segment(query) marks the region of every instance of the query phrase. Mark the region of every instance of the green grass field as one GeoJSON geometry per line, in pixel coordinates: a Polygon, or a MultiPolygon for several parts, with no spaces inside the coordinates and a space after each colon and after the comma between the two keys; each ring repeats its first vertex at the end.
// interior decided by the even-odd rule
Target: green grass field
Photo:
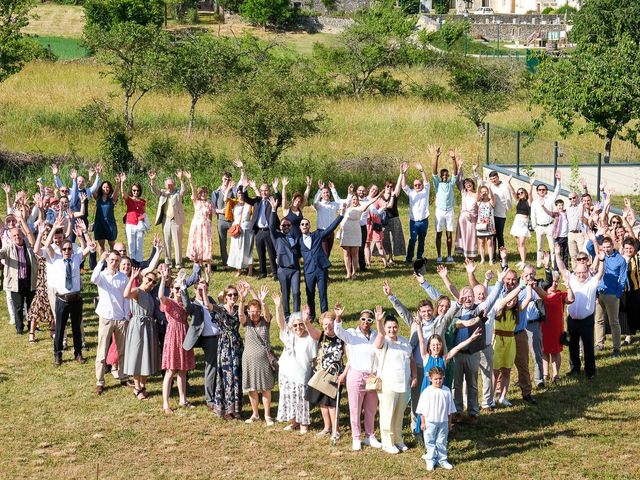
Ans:
{"type": "Polygon", "coordinates": [[[47,36],[36,36],[36,41],[43,46],[50,49],[56,56],[60,60],[73,60],[88,57],[88,50],[83,46],[79,40],[71,38],[47,36]]]}

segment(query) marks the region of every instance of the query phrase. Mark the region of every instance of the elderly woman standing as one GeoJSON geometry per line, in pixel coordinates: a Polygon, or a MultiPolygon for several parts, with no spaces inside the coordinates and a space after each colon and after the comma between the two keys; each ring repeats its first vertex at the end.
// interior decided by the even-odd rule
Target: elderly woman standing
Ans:
{"type": "Polygon", "coordinates": [[[248,394],[252,410],[252,416],[244,423],[251,423],[260,419],[259,412],[259,396],[261,392],[266,425],[270,426],[275,425],[271,416],[271,391],[275,384],[274,372],[271,367],[268,354],[271,350],[269,331],[272,317],[265,300],[268,293],[267,287],[263,286],[257,296],[246,282],[240,282],[238,287],[239,297],[239,320],[241,325],[245,327],[245,346],[242,357],[242,389],[248,394]],[[245,314],[244,301],[250,291],[255,298],[247,304],[247,310],[245,314]]]}
{"type": "MultiPolygon", "coordinates": [[[[323,312],[319,322],[323,330],[316,329],[311,323],[309,306],[305,305],[302,312],[302,318],[311,337],[318,342],[318,353],[314,368],[314,373],[321,369],[338,375],[338,389],[345,382],[346,374],[342,360],[345,352],[345,343],[335,334],[334,327],[335,316],[333,312],[323,312]]],[[[323,419],[324,426],[322,431],[318,432],[316,436],[324,436],[331,433],[334,439],[339,438],[339,432],[335,431],[337,406],[336,399],[321,392],[310,386],[307,390],[307,398],[310,403],[319,405],[323,419]]]]}
{"type": "Polygon", "coordinates": [[[290,431],[300,427],[300,434],[306,434],[310,423],[310,414],[309,403],[306,399],[306,386],[312,372],[311,363],[317,352],[317,344],[307,331],[300,312],[295,312],[290,315],[287,325],[280,296],[275,293],[272,295],[276,308],[278,325],[280,330],[280,338],[284,345],[284,349],[279,361],[279,386],[280,394],[278,407],[277,420],[289,423],[283,430],[290,431]]]}
{"type": "Polygon", "coordinates": [[[240,323],[239,318],[239,308],[236,304],[239,294],[236,287],[228,285],[223,292],[222,307],[215,313],[215,320],[220,329],[218,341],[216,383],[213,410],[215,414],[229,420],[241,418],[242,404],[242,365],[243,345],[239,330],[240,323]]]}
{"type": "Polygon", "coordinates": [[[385,333],[377,336],[373,346],[377,349],[378,375],[382,383],[382,391],[378,393],[380,405],[380,424],[382,448],[386,453],[395,454],[408,449],[402,438],[402,422],[405,410],[410,398],[410,389],[417,384],[417,371],[415,362],[412,355],[412,347],[407,339],[398,335],[399,324],[393,315],[385,316],[381,306],[376,306],[375,315],[378,331],[385,333]]]}
{"type": "Polygon", "coordinates": [[[133,377],[134,383],[133,393],[140,400],[146,400],[148,396],[146,389],[146,380],[148,376],[153,375],[158,371],[160,357],[157,331],[153,314],[155,305],[154,300],[150,293],[156,281],[156,275],[151,271],[144,273],[140,286],[134,288],[134,284],[138,281],[141,269],[135,267],[124,291],[124,297],[131,300],[130,307],[132,316],[127,327],[124,358],[124,374],[133,377]]]}
{"type": "Polygon", "coordinates": [[[373,390],[366,390],[366,382],[369,376],[375,372],[375,350],[373,345],[377,337],[377,332],[371,328],[374,318],[374,313],[370,310],[363,310],[360,314],[358,327],[345,330],[342,325],[342,316],[345,310],[340,304],[336,304],[334,311],[336,317],[334,327],[336,335],[348,345],[349,364],[346,369],[346,384],[348,396],[352,437],[352,450],[361,450],[362,446],[361,437],[361,413],[364,407],[365,445],[380,449],[383,445],[375,438],[374,423],[378,403],[377,392],[373,390]]]}

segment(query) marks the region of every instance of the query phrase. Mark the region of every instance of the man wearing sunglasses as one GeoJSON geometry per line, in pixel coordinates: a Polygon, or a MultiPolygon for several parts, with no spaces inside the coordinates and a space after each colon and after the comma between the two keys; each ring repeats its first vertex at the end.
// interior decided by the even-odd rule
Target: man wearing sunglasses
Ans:
{"type": "MultiPolygon", "coordinates": [[[[95,242],[90,241],[82,252],[75,252],[71,240],[64,240],[60,248],[61,254],[57,254],[51,246],[53,234],[50,234],[44,244],[48,257],[52,260],[51,275],[48,279],[56,293],[55,312],[56,321],[54,345],[54,365],[58,368],[62,363],[62,359],[64,332],[67,322],[71,319],[75,360],[82,364],[86,362],[82,355],[82,301],[81,290],[82,286],[80,274],[81,263],[91,252],[95,252],[95,242]]],[[[57,220],[51,232],[61,227],[61,223],[57,220]]]]}
{"type": "Polygon", "coordinates": [[[276,229],[278,219],[276,214],[278,202],[274,197],[270,197],[270,202],[272,209],[269,218],[269,226],[271,238],[276,252],[277,276],[280,285],[284,314],[287,319],[290,314],[290,297],[293,296],[293,311],[300,311],[300,283],[299,248],[296,239],[291,233],[292,225],[290,220],[283,218],[280,222],[280,230],[276,229]]]}
{"type": "Polygon", "coordinates": [[[400,167],[400,174],[397,182],[406,194],[409,199],[410,233],[410,238],[408,243],[406,261],[412,264],[417,241],[417,246],[416,259],[422,259],[424,252],[424,243],[428,227],[429,207],[429,200],[430,184],[426,174],[421,164],[417,162],[416,167],[422,177],[413,181],[413,190],[407,185],[406,176],[409,166],[408,162],[403,162],[400,167]]]}
{"type": "MultiPolygon", "coordinates": [[[[541,268],[543,255],[543,237],[547,237],[548,251],[554,251],[553,232],[553,217],[547,212],[552,212],[555,207],[555,202],[559,195],[561,187],[561,175],[559,170],[556,170],[555,175],[557,182],[553,194],[548,195],[548,189],[546,185],[540,182],[536,188],[537,194],[531,204],[531,222],[536,232],[537,252],[537,259],[536,264],[537,268],[541,268]]],[[[532,186],[535,182],[535,178],[531,175],[530,182],[532,186]]]]}

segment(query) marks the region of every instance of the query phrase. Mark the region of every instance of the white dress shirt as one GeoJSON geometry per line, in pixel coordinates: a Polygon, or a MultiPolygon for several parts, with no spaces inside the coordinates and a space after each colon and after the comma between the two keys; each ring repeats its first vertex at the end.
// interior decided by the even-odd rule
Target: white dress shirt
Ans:
{"type": "Polygon", "coordinates": [[[426,182],[425,181],[423,189],[424,190],[418,191],[411,189],[406,185],[402,188],[409,198],[409,212],[410,220],[417,221],[424,220],[429,217],[429,201],[430,183],[426,182]]]}
{"type": "Polygon", "coordinates": [[[490,187],[493,193],[495,201],[494,212],[494,217],[505,218],[507,217],[507,213],[511,208],[513,200],[511,194],[508,184],[501,181],[499,185],[490,184],[490,187]]]}
{"type": "Polygon", "coordinates": [[[303,238],[303,242],[308,249],[310,250],[312,245],[312,240],[311,236],[307,234],[303,234],[302,236],[303,238]]]}
{"type": "Polygon", "coordinates": [[[130,316],[130,311],[129,300],[124,298],[124,292],[130,278],[125,274],[119,271],[114,274],[107,269],[102,270],[105,262],[101,261],[97,263],[91,277],[91,282],[95,284],[98,288],[98,303],[95,311],[98,316],[105,319],[114,320],[128,320],[130,316]]]}
{"type": "Polygon", "coordinates": [[[348,352],[349,365],[352,369],[362,372],[375,372],[376,368],[376,361],[375,348],[373,344],[377,336],[377,332],[371,330],[369,338],[365,336],[359,327],[346,330],[342,327],[342,323],[335,322],[334,329],[337,337],[349,345],[348,352]]]}
{"type": "Polygon", "coordinates": [[[340,199],[334,187],[331,191],[335,201],[325,201],[321,199],[321,190],[318,190],[314,199],[314,207],[317,213],[317,228],[323,230],[328,228],[335,219],[340,208],[340,199]]]}
{"type": "Polygon", "coordinates": [[[51,271],[51,275],[48,279],[49,285],[53,287],[56,293],[61,294],[76,293],[80,291],[82,287],[80,271],[80,266],[84,258],[81,253],[75,253],[69,258],[71,259],[72,275],[72,289],[66,289],[66,264],[62,256],[55,256],[52,262],[51,271]]]}
{"type": "Polygon", "coordinates": [[[533,200],[531,204],[531,221],[533,226],[546,226],[553,223],[553,219],[542,207],[542,203],[547,210],[552,212],[555,208],[555,202],[559,195],[562,182],[558,181],[555,189],[552,194],[547,193],[543,200],[539,196],[533,200]]]}
{"type": "Polygon", "coordinates": [[[203,330],[201,336],[215,336],[220,334],[220,329],[218,324],[213,319],[210,311],[206,308],[201,300],[196,299],[192,303],[201,307],[203,311],[203,330]]]}
{"type": "Polygon", "coordinates": [[[385,338],[383,349],[377,349],[378,375],[382,379],[383,392],[390,392],[403,393],[409,390],[411,374],[410,363],[412,352],[411,346],[408,340],[402,336],[398,336],[395,342],[385,338]]]}
{"type": "Polygon", "coordinates": [[[568,224],[568,228],[569,232],[577,233],[584,231],[584,225],[581,218],[583,211],[583,205],[579,204],[575,206],[569,205],[566,209],[568,224]]]}
{"type": "Polygon", "coordinates": [[[574,274],[571,274],[569,282],[571,288],[574,294],[575,298],[574,302],[568,305],[567,310],[572,319],[583,319],[595,313],[595,306],[597,289],[599,282],[597,277],[593,276],[582,284],[578,280],[574,274]]]}

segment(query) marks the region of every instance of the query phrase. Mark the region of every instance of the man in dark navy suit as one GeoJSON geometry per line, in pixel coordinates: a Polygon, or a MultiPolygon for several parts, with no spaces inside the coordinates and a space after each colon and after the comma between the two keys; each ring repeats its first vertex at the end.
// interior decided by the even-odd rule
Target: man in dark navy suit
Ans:
{"type": "MultiPolygon", "coordinates": [[[[253,212],[251,220],[253,226],[255,245],[258,256],[260,268],[260,273],[258,277],[261,279],[267,277],[267,268],[266,257],[268,252],[272,278],[277,279],[276,253],[271,238],[268,224],[272,209],[270,201],[271,191],[268,184],[264,184],[260,185],[259,190],[255,188],[255,182],[249,182],[258,195],[254,198],[247,197],[246,202],[253,206],[253,212]]],[[[274,192],[274,197],[279,205],[281,202],[281,194],[278,192],[274,192]]],[[[277,179],[274,179],[273,185],[275,190],[277,184],[277,179]]]]}
{"type": "Polygon", "coordinates": [[[293,311],[300,312],[300,286],[299,247],[296,239],[291,233],[292,222],[285,218],[280,221],[280,230],[275,229],[278,222],[278,218],[276,213],[278,202],[275,198],[271,197],[270,202],[272,208],[269,219],[269,226],[271,238],[276,253],[277,275],[281,290],[283,308],[286,317],[290,316],[290,295],[293,294],[293,311]]]}
{"type": "Polygon", "coordinates": [[[344,206],[342,206],[337,217],[326,229],[310,232],[310,223],[308,219],[303,219],[300,224],[301,236],[298,240],[301,255],[304,260],[304,270],[306,289],[307,302],[310,308],[310,315],[312,320],[315,319],[315,290],[317,284],[320,301],[320,308],[322,313],[328,310],[327,288],[328,282],[328,270],[331,264],[327,256],[322,248],[322,243],[323,239],[332,233],[342,221],[344,214],[344,206]]]}

